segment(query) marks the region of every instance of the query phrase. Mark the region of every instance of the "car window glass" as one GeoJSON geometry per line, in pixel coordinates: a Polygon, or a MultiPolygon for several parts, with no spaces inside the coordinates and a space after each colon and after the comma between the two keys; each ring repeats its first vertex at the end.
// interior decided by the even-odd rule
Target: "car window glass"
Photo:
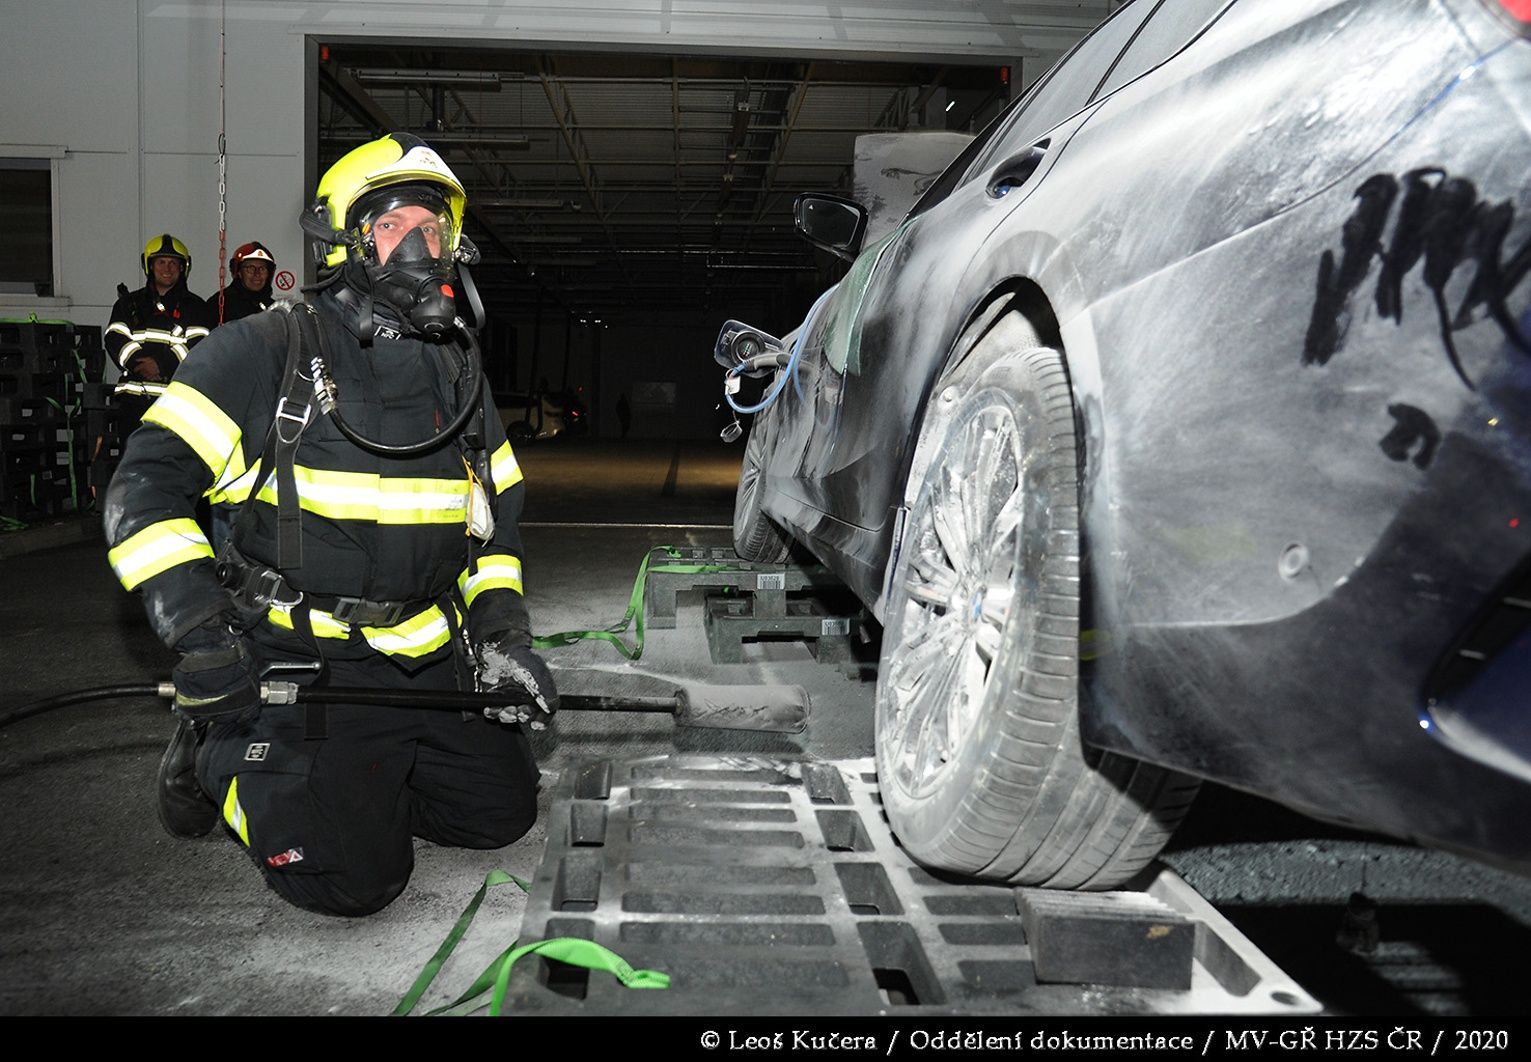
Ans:
{"type": "Polygon", "coordinates": [[[1032,143],[1060,122],[1076,113],[1086,105],[1112,63],[1142,23],[1162,0],[1136,0],[1115,13],[1046,74],[1025,105],[974,163],[969,172],[969,177],[983,171],[1002,152],[1013,152],[1032,143]]]}
{"type": "Polygon", "coordinates": [[[959,184],[961,179],[971,166],[973,160],[986,146],[1014,108],[1021,102],[1019,98],[990,122],[983,131],[969,143],[926,190],[910,209],[904,220],[912,218],[940,202],[959,184]]]}
{"type": "Polygon", "coordinates": [[[1177,0],[1161,4],[1122,54],[1097,95],[1104,96],[1160,64],[1179,51],[1188,43],[1229,4],[1229,0],[1177,0]]]}

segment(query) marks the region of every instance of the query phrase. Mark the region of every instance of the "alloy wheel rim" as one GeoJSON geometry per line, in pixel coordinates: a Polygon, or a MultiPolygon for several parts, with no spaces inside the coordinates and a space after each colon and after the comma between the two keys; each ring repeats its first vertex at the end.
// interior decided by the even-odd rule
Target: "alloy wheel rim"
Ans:
{"type": "Polygon", "coordinates": [[[1025,510],[1025,463],[1020,434],[1010,406],[999,402],[976,410],[956,427],[917,502],[906,537],[893,613],[900,621],[885,683],[879,687],[879,726],[888,764],[905,790],[915,795],[931,787],[978,727],[990,687],[1004,669],[995,666],[1005,654],[1005,632],[1017,600],[1025,510]]]}

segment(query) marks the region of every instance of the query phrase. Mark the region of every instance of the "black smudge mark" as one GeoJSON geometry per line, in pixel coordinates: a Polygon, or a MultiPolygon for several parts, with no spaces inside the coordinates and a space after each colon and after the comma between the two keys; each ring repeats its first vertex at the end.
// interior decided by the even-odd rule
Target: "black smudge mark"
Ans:
{"type": "Polygon", "coordinates": [[[1381,236],[1398,189],[1398,180],[1389,174],[1378,174],[1367,179],[1356,189],[1357,206],[1342,228],[1342,256],[1336,269],[1333,251],[1325,251],[1321,257],[1313,312],[1305,339],[1302,364],[1325,365],[1342,345],[1350,323],[1350,299],[1367,275],[1373,257],[1381,253],[1381,236]]]}
{"type": "Polygon", "coordinates": [[[1481,202],[1475,212],[1474,227],[1468,251],[1478,264],[1478,269],[1452,323],[1453,330],[1463,328],[1471,323],[1473,311],[1480,305],[1485,307],[1489,315],[1500,327],[1510,342],[1524,352],[1531,355],[1531,342],[1521,331],[1505,302],[1506,294],[1514,289],[1531,268],[1531,240],[1527,241],[1511,258],[1510,263],[1502,263],[1503,246],[1515,217],[1514,206],[1507,200],[1490,206],[1481,202]]]}
{"type": "Polygon", "coordinates": [[[1430,416],[1416,407],[1402,403],[1388,405],[1387,411],[1395,420],[1394,426],[1378,444],[1389,459],[1396,461],[1404,461],[1416,443],[1423,442],[1413,459],[1415,466],[1423,470],[1429,467],[1440,441],[1440,431],[1430,416]]]}
{"type": "Polygon", "coordinates": [[[1429,214],[1424,226],[1424,282],[1432,293],[1448,358],[1454,370],[1470,390],[1476,389],[1463,367],[1451,335],[1452,329],[1444,289],[1451,276],[1463,260],[1475,227],[1478,204],[1476,189],[1471,181],[1461,178],[1448,178],[1436,189],[1430,200],[1429,214]]]}
{"type": "Polygon", "coordinates": [[[1515,206],[1508,200],[1493,204],[1480,200],[1473,181],[1449,176],[1444,169],[1432,166],[1409,170],[1402,178],[1403,196],[1391,241],[1384,251],[1378,242],[1400,184],[1388,173],[1371,176],[1356,190],[1357,206],[1342,228],[1342,257],[1337,266],[1334,252],[1326,249],[1320,257],[1317,290],[1301,363],[1325,365],[1343,345],[1350,322],[1350,298],[1364,279],[1374,254],[1383,260],[1374,297],[1379,316],[1401,324],[1403,313],[1402,281],[1423,258],[1423,283],[1432,292],[1443,346],[1453,369],[1469,390],[1477,390],[1462,364],[1452,333],[1470,326],[1476,309],[1482,307],[1514,347],[1531,355],[1531,342],[1507,307],[1507,298],[1531,273],[1531,238],[1505,259],[1505,244],[1515,220],[1515,206]],[[1470,262],[1478,266],[1454,317],[1447,308],[1445,289],[1458,268],[1470,262]]]}
{"type": "Polygon", "coordinates": [[[1384,255],[1376,293],[1376,306],[1381,317],[1401,323],[1402,313],[1401,284],[1403,278],[1418,262],[1424,251],[1423,232],[1431,201],[1437,183],[1429,178],[1443,178],[1446,171],[1433,167],[1410,170],[1403,176],[1404,194],[1391,243],[1384,255]]]}

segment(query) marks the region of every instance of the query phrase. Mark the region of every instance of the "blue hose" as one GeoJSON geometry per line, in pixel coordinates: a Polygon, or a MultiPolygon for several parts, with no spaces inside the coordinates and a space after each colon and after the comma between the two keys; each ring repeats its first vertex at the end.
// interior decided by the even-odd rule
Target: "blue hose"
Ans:
{"type": "MultiPolygon", "coordinates": [[[[728,404],[736,413],[753,414],[766,409],[776,400],[789,378],[795,379],[797,365],[803,344],[821,307],[836,288],[832,287],[819,296],[811,308],[803,323],[794,342],[791,356],[787,364],[779,374],[775,386],[758,404],[746,407],[736,403],[732,394],[725,392],[725,398],[728,404]]],[[[738,376],[741,367],[736,367],[727,370],[726,376],[738,376]]]]}

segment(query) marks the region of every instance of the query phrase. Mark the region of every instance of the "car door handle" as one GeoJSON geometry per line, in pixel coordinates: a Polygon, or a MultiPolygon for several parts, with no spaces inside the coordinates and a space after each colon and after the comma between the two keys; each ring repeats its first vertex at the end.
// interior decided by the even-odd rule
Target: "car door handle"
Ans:
{"type": "Polygon", "coordinates": [[[986,189],[987,195],[998,200],[1026,182],[1038,168],[1045,156],[1050,140],[1042,140],[1005,160],[991,174],[986,189]]]}

